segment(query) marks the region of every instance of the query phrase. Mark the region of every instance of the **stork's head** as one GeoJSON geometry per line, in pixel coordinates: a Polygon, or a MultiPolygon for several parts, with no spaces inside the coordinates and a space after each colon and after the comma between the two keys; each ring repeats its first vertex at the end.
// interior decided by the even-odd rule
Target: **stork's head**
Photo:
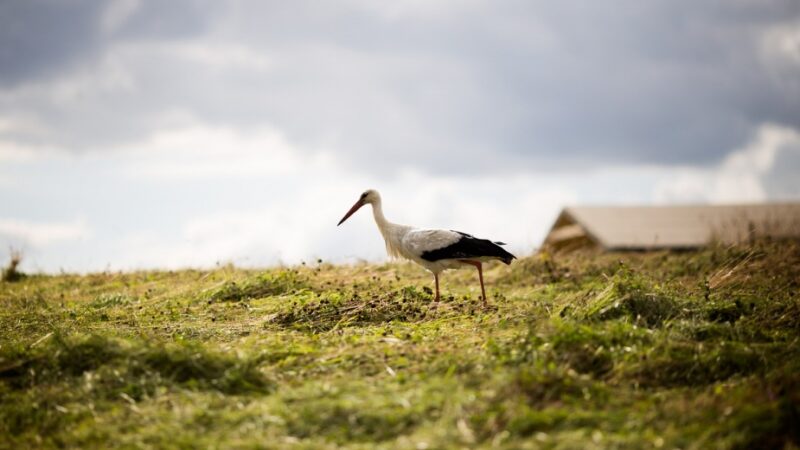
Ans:
{"type": "Polygon", "coordinates": [[[345,215],[336,226],[340,225],[352,215],[359,209],[363,206],[367,204],[372,204],[380,202],[380,194],[376,190],[370,189],[363,192],[360,196],[358,200],[345,215]]]}

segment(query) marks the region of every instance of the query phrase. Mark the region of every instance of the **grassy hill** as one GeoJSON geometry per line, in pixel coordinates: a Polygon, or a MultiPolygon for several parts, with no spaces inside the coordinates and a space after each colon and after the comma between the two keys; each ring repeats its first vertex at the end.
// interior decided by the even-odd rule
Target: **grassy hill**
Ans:
{"type": "Polygon", "coordinates": [[[472,268],[444,274],[442,302],[432,303],[430,276],[420,268],[406,264],[335,266],[324,264],[256,271],[224,267],[209,271],[111,273],[84,275],[32,276],[0,284],[0,447],[361,448],[799,448],[800,432],[800,243],[785,242],[680,253],[531,256],[508,266],[491,266],[486,272],[491,308],[481,308],[476,273],[472,268]]]}

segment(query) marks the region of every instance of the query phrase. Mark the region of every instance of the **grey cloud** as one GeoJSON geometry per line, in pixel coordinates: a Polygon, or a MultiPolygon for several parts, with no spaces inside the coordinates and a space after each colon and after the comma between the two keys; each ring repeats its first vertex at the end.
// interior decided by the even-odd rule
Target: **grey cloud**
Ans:
{"type": "MultiPolygon", "coordinates": [[[[284,87],[303,98],[309,87],[326,103],[354,109],[362,119],[338,125],[348,145],[364,159],[375,149],[383,149],[382,160],[395,162],[422,155],[416,164],[438,164],[443,171],[456,155],[462,156],[458,169],[485,170],[489,153],[505,154],[513,160],[552,165],[567,160],[584,164],[625,162],[712,164],[749,137],[761,122],[794,124],[800,112],[800,97],[775,85],[758,54],[758,35],[771,25],[793,21],[800,16],[796,2],[748,3],[717,2],[693,3],[667,2],[642,4],[630,1],[605,4],[502,3],[429,20],[371,18],[331,11],[328,23],[317,16],[289,15],[292,27],[268,26],[263,48],[274,48],[276,40],[283,45],[320,43],[353,50],[363,56],[362,66],[322,59],[315,62],[325,75],[284,87]],[[400,104],[387,115],[381,106],[357,97],[357,92],[369,91],[371,66],[387,65],[385,55],[393,55],[405,64],[378,77],[389,97],[380,100],[390,107],[393,99],[400,104]],[[387,124],[380,120],[399,110],[407,113],[387,124]],[[349,93],[354,103],[337,97],[349,93]],[[438,163],[431,155],[446,154],[438,163]]],[[[287,102],[274,118],[289,129],[299,128],[304,137],[310,132],[292,118],[294,106],[287,102]]],[[[308,108],[299,113],[306,120],[320,114],[310,99],[298,103],[308,108]]],[[[317,122],[334,124],[349,114],[323,114],[317,122]]],[[[313,62],[308,60],[306,70],[313,71],[313,62]]],[[[248,16],[258,21],[262,14],[248,16]]]]}
{"type": "Polygon", "coordinates": [[[192,37],[207,30],[210,21],[214,19],[216,2],[208,1],[177,0],[166,2],[145,1],[140,3],[109,37],[102,28],[103,14],[114,2],[93,0],[10,0],[0,3],[0,83],[7,86],[30,80],[45,78],[74,69],[76,64],[90,64],[92,59],[102,56],[101,52],[112,42],[127,38],[138,39],[170,39],[192,37]]]}
{"type": "Polygon", "coordinates": [[[66,70],[70,64],[96,52],[102,45],[95,34],[95,25],[100,9],[97,2],[87,1],[10,0],[0,3],[0,83],[7,85],[52,74],[60,70],[66,70]]]}
{"type": "Polygon", "coordinates": [[[140,4],[113,34],[113,39],[141,39],[156,40],[189,38],[208,31],[211,27],[219,12],[219,6],[223,3],[210,0],[173,0],[168,2],[158,1],[145,1],[140,4]]]}
{"type": "MultiPolygon", "coordinates": [[[[800,20],[800,7],[796,1],[734,2],[641,2],[629,0],[612,3],[534,2],[474,3],[444,11],[381,12],[375,4],[352,2],[310,2],[146,3],[111,37],[88,35],[65,48],[46,46],[74,32],[57,25],[47,36],[17,35],[31,56],[4,79],[22,79],[39,73],[68,72],[63,63],[81,52],[97,56],[127,44],[194,40],[200,44],[237,44],[253,49],[273,63],[266,73],[236,68],[212,68],[160,54],[139,54],[122,59],[134,81],[132,90],[90,92],[67,107],[44,98],[0,100],[2,111],[37,115],[52,128],[47,136],[26,136],[30,140],[50,140],[75,148],[96,147],[141,136],[161,125],[156,118],[167,110],[185,110],[210,123],[244,127],[267,123],[276,125],[305,148],[332,147],[341,158],[360,168],[391,173],[397,166],[410,166],[430,172],[534,171],[557,167],[590,167],[600,164],[633,163],[709,165],[749,139],[758,126],[766,121],[798,127],[800,93],[776,81],[759,50],[761,35],[770,27],[800,20]]],[[[96,20],[96,12],[77,8],[75,22],[96,20]]]]}

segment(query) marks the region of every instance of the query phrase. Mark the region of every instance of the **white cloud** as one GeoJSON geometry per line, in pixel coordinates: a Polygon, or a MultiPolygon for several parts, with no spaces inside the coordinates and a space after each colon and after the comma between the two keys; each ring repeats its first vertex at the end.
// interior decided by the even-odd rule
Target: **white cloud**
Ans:
{"type": "MultiPolygon", "coordinates": [[[[683,168],[667,169],[669,173],[662,182],[657,185],[654,191],[656,201],[662,202],[701,201],[716,203],[747,202],[760,202],[770,198],[766,184],[774,179],[778,168],[775,161],[782,155],[791,153],[800,154],[800,133],[791,128],[772,124],[763,124],[750,142],[742,148],[732,152],[717,166],[709,169],[691,168],[683,168]]],[[[800,194],[800,181],[795,180],[795,195],[800,194]]]]}
{"type": "Polygon", "coordinates": [[[91,230],[85,220],[79,219],[67,222],[39,222],[16,219],[0,219],[0,235],[5,235],[9,236],[14,240],[19,240],[23,243],[32,245],[36,247],[44,247],[51,244],[66,241],[72,241],[86,239],[91,236],[91,230]]]}
{"type": "Polygon", "coordinates": [[[0,162],[11,162],[30,161],[42,157],[43,155],[30,147],[10,140],[0,140],[0,162]]]}
{"type": "Polygon", "coordinates": [[[52,156],[51,149],[38,147],[24,144],[15,139],[14,136],[41,132],[45,129],[41,124],[29,118],[23,117],[16,117],[9,115],[4,117],[0,117],[0,162],[23,161],[30,161],[37,158],[47,156],[52,156]]]}
{"type": "Polygon", "coordinates": [[[795,20],[790,22],[769,27],[761,36],[759,48],[760,61],[773,84],[779,88],[784,98],[791,98],[800,95],[800,21],[795,20]]]}
{"type": "Polygon", "coordinates": [[[130,142],[123,142],[101,148],[86,148],[87,153],[79,154],[71,153],[68,149],[20,143],[11,139],[2,139],[3,127],[10,128],[14,123],[0,121],[0,161],[20,163],[32,163],[38,161],[76,161],[82,159],[121,168],[124,176],[134,179],[153,179],[173,181],[201,180],[205,179],[295,174],[310,167],[330,167],[332,163],[330,153],[320,149],[313,151],[304,151],[288,141],[282,132],[268,125],[247,129],[211,125],[198,122],[188,113],[178,110],[165,112],[156,119],[165,125],[149,136],[130,142]]]}
{"type": "Polygon", "coordinates": [[[29,118],[13,117],[10,115],[6,115],[0,118],[0,136],[8,134],[19,133],[41,132],[45,129],[41,124],[29,118]]]}
{"type": "Polygon", "coordinates": [[[325,164],[325,155],[321,153],[311,161],[301,160],[299,151],[288,142],[282,133],[271,127],[265,126],[251,130],[246,130],[195,123],[191,125],[161,130],[146,139],[116,148],[108,156],[97,154],[99,158],[119,158],[124,160],[125,171],[130,178],[138,179],[142,177],[174,181],[180,181],[226,177],[285,175],[295,173],[308,164],[325,164]]]}
{"type": "Polygon", "coordinates": [[[244,45],[239,44],[197,41],[172,43],[162,45],[161,50],[180,58],[184,58],[188,61],[215,68],[229,70],[244,69],[262,72],[269,70],[273,65],[271,60],[264,55],[244,45]]]}
{"type": "Polygon", "coordinates": [[[800,21],[782,24],[768,28],[762,35],[760,44],[762,55],[774,64],[789,66],[793,66],[795,69],[800,68],[800,21]]]}
{"type": "Polygon", "coordinates": [[[462,12],[466,10],[473,11],[478,11],[487,5],[486,3],[478,0],[472,0],[466,1],[438,0],[434,1],[422,0],[407,0],[392,2],[377,2],[366,0],[350,0],[350,3],[357,7],[377,14],[388,19],[398,20],[403,19],[419,18],[428,20],[433,19],[446,19],[450,18],[455,14],[454,10],[462,12]]]}
{"type": "Polygon", "coordinates": [[[7,169],[10,175],[13,175],[13,170],[9,170],[8,165],[12,163],[30,163],[46,161],[56,162],[73,159],[74,156],[62,148],[58,148],[50,145],[40,145],[28,144],[5,138],[0,134],[0,163],[5,163],[7,167],[0,167],[0,175],[3,175],[3,169],[7,169]]]}

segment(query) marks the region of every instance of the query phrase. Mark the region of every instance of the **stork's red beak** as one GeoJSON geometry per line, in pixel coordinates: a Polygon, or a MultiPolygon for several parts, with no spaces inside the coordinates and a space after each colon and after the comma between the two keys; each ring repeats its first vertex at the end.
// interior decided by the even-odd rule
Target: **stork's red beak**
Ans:
{"type": "Polygon", "coordinates": [[[361,199],[354,204],[351,208],[344,216],[337,225],[338,226],[340,225],[359,209],[364,205],[364,204],[361,199]]]}

